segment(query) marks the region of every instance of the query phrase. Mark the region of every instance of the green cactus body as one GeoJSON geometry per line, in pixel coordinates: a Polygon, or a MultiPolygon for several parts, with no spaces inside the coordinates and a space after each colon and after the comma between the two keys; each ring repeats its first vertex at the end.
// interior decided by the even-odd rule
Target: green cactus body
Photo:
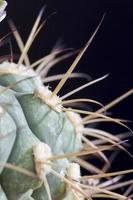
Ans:
{"type": "MultiPolygon", "coordinates": [[[[18,94],[18,97],[17,97],[25,115],[27,121],[30,128],[34,133],[41,141],[45,142],[50,145],[51,148],[54,147],[53,152],[58,153],[62,152],[61,151],[65,152],[69,152],[78,151],[82,146],[81,138],[76,136],[78,135],[77,134],[73,125],[66,115],[62,112],[57,112],[53,110],[50,106],[45,103],[45,99],[41,99],[38,97],[36,97],[36,92],[39,90],[40,86],[42,87],[41,94],[43,97],[43,93],[47,92],[48,88],[42,86],[41,80],[37,77],[34,71],[29,69],[30,73],[30,77],[29,78],[33,76],[33,79],[28,80],[24,80],[25,79],[29,77],[22,75],[24,76],[14,74],[10,74],[4,75],[4,70],[2,76],[0,76],[0,81],[1,85],[6,86],[6,87],[11,84],[12,84],[21,80],[23,80],[22,82],[13,87],[13,90],[20,93],[25,93],[21,95],[18,94]],[[64,143],[63,139],[63,137],[64,139],[66,134],[67,136],[64,143]],[[28,92],[32,93],[30,94],[25,94],[28,92]],[[27,92],[26,89],[26,88],[28,88],[27,92]]],[[[8,66],[9,70],[10,68],[16,64],[5,63],[4,66],[8,66]]],[[[23,71],[27,69],[23,65],[24,70],[23,71]]]]}
{"type": "MultiPolygon", "coordinates": [[[[71,122],[68,118],[65,113],[56,111],[37,96],[36,97],[36,92],[40,85],[40,81],[39,78],[27,79],[27,76],[23,76],[11,73],[4,74],[3,67],[8,65],[8,69],[12,68],[13,63],[7,63],[7,62],[2,65],[1,69],[0,84],[6,87],[13,84],[18,81],[23,80],[10,90],[3,93],[0,98],[0,102],[6,110],[7,114],[4,114],[1,118],[1,132],[5,132],[8,125],[10,133],[13,129],[14,136],[6,137],[5,138],[6,145],[3,139],[0,144],[3,151],[1,151],[3,158],[2,162],[8,162],[33,172],[35,172],[35,170],[32,153],[32,147],[40,142],[44,142],[50,146],[53,154],[58,155],[64,154],[66,152],[72,152],[80,150],[82,146],[81,138],[77,136],[76,130],[71,122]],[[6,155],[3,154],[4,149],[8,144],[9,142],[10,146],[6,152],[6,155]]],[[[34,190],[33,195],[38,200],[47,198],[44,186],[41,187],[42,183],[41,181],[25,176],[18,172],[6,169],[2,173],[1,177],[2,185],[8,198],[12,200],[17,199],[30,188],[34,190]],[[13,184],[10,180],[15,180],[13,184]]],[[[48,175],[48,180],[51,190],[51,196],[55,198],[52,199],[59,199],[65,195],[66,191],[64,182],[58,178],[52,175],[48,175]]],[[[60,166],[55,168],[56,171],[65,173],[68,162],[65,158],[65,160],[60,160],[56,163],[60,166]]],[[[35,76],[35,72],[31,74],[35,76]]],[[[2,86],[0,89],[4,89],[2,86]]]]}
{"type": "MultiPolygon", "coordinates": [[[[40,142],[38,138],[33,134],[29,128],[24,116],[21,108],[20,105],[15,97],[12,93],[8,91],[1,95],[0,101],[1,105],[5,105],[6,109],[9,114],[4,114],[4,117],[8,118],[2,123],[4,119],[3,118],[2,116],[1,121],[1,129],[5,132],[4,128],[5,124],[4,123],[6,122],[8,127],[10,128],[11,125],[11,130],[8,131],[10,131],[14,130],[16,138],[14,146],[12,141],[8,142],[7,138],[10,139],[11,135],[10,137],[5,137],[7,144],[6,142],[6,146],[3,139],[1,142],[1,148],[7,148],[8,144],[13,145],[5,152],[9,154],[8,151],[10,151],[10,157],[6,154],[7,159],[6,160],[1,160],[5,162],[8,158],[8,162],[12,163],[29,170],[30,171],[34,172],[34,166],[32,153],[32,149],[33,145],[37,144],[40,142]],[[10,126],[9,125],[8,123],[10,123],[10,126]],[[12,146],[12,151],[11,149],[12,146]]],[[[1,177],[1,181],[8,198],[13,200],[14,199],[18,199],[22,193],[26,192],[29,188],[35,189],[41,186],[43,184],[38,180],[34,179],[27,176],[25,176],[18,172],[7,169],[5,169],[2,174],[1,177]],[[11,180],[15,180],[13,184],[11,180]],[[11,192],[14,191],[16,192],[11,192]]],[[[6,149],[1,149],[3,150],[1,153],[4,151],[6,149]]],[[[3,158],[5,159],[5,155],[1,154],[4,156],[3,158]]],[[[62,171],[63,167],[61,167],[62,171]]],[[[13,136],[12,139],[13,141],[13,136]]],[[[65,169],[65,164],[64,167],[65,169]]],[[[54,189],[53,190],[55,193],[54,189]]]]}
{"type": "MultiPolygon", "coordinates": [[[[17,164],[19,166],[26,166],[24,167],[33,171],[34,170],[34,166],[32,158],[32,148],[33,144],[35,144],[40,141],[34,136],[34,135],[29,128],[26,121],[21,108],[17,100],[14,95],[10,92],[5,92],[5,93],[1,95],[0,102],[5,108],[6,106],[7,111],[9,115],[12,120],[14,126],[16,125],[15,137],[16,136],[15,142],[11,150],[10,151],[10,155],[8,161],[11,163],[17,164]]],[[[17,199],[17,195],[12,193],[13,188],[17,188],[16,192],[20,193],[21,191],[20,190],[25,191],[24,187],[28,189],[26,184],[28,181],[32,184],[37,181],[35,181],[30,178],[26,176],[25,177],[20,174],[15,172],[15,170],[12,174],[12,171],[8,169],[4,170],[2,174],[3,174],[4,178],[2,182],[4,188],[4,183],[7,187],[5,189],[8,188],[7,191],[7,198],[9,195],[11,199],[17,199]],[[9,180],[16,180],[14,184],[9,180]],[[9,185],[7,186],[6,181],[9,185]]],[[[8,140],[6,145],[8,148],[8,143],[10,144],[8,140]]],[[[10,137],[6,137],[4,138],[8,138],[10,137]]]]}

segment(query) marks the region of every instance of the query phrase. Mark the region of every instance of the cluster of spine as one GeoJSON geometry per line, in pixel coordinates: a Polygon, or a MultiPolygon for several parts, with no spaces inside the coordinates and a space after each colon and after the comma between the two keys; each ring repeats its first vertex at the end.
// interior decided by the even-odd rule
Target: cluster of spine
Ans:
{"type": "MultiPolygon", "coordinates": [[[[60,90],[68,78],[75,78],[79,76],[89,78],[83,74],[72,73],[75,67],[81,58],[99,28],[100,24],[87,44],[79,53],[74,62],[65,75],[59,75],[45,78],[50,69],[54,64],[67,57],[74,54],[57,48],[49,55],[30,65],[27,53],[33,41],[42,27],[39,23],[43,12],[41,11],[34,25],[26,44],[24,45],[17,30],[14,33],[20,49],[22,53],[17,64],[13,62],[5,61],[0,64],[0,200],[81,200],[97,198],[108,198],[126,200],[130,189],[123,195],[111,190],[115,190],[120,187],[133,185],[131,181],[117,183],[122,178],[121,175],[133,172],[133,170],[128,170],[120,172],[106,173],[107,167],[110,161],[102,151],[110,150],[114,147],[126,150],[122,145],[121,138],[112,135],[104,131],[93,128],[89,128],[88,124],[100,121],[110,121],[126,127],[120,120],[108,117],[102,113],[113,105],[115,101],[108,105],[104,108],[101,103],[94,100],[86,99],[78,99],[64,100],[76,92],[103,79],[104,77],[98,79],[90,82],[80,87],[61,97],[57,95],[60,90]],[[95,103],[103,107],[96,112],[92,112],[84,110],[74,109],[70,107],[71,104],[80,102],[87,103],[95,103]],[[101,159],[106,163],[104,169],[100,169],[82,159],[87,155],[96,156],[101,159]],[[44,81],[56,80],[62,78],[58,85],[52,93],[48,86],[44,86],[44,81]],[[88,170],[89,176],[82,176],[80,166],[88,170]],[[56,56],[63,51],[65,53],[61,58],[56,56]],[[87,115],[83,119],[79,114],[87,115]],[[65,104],[70,106],[65,108],[65,104]],[[115,176],[115,178],[109,178],[115,176]]],[[[130,95],[133,91],[131,90],[124,95],[117,99],[117,102],[130,95]]],[[[13,23],[11,28],[15,29],[13,23]]]]}

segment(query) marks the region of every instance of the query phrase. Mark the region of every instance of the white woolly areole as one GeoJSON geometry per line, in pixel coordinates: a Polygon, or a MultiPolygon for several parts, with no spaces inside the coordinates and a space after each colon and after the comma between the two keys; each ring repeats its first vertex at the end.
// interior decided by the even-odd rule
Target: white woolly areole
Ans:
{"type": "Polygon", "coordinates": [[[52,152],[50,147],[46,144],[42,142],[41,142],[38,144],[33,146],[33,153],[35,162],[36,172],[39,178],[42,179],[44,176],[45,174],[45,176],[50,173],[51,169],[51,165],[50,164],[46,164],[46,162],[49,162],[46,160],[52,156],[52,152]]]}
{"type": "Polygon", "coordinates": [[[0,75],[11,74],[21,75],[26,76],[30,76],[28,77],[32,76],[35,76],[36,74],[33,70],[21,64],[18,68],[18,65],[15,63],[11,63],[6,61],[1,64],[0,65],[0,75]]]}
{"type": "Polygon", "coordinates": [[[71,122],[75,128],[76,130],[77,135],[78,135],[80,138],[83,132],[84,128],[84,127],[82,123],[82,119],[80,115],[71,111],[66,111],[66,114],[68,118],[71,122]]]}
{"type": "MultiPolygon", "coordinates": [[[[76,163],[69,163],[69,165],[67,169],[68,177],[75,185],[78,189],[79,188],[79,184],[78,184],[80,181],[81,174],[80,165],[76,163]]],[[[84,197],[81,193],[77,192],[76,193],[77,195],[79,200],[84,200],[84,197]]],[[[67,190],[69,191],[71,188],[69,185],[68,186],[67,190]]],[[[75,196],[73,196],[73,199],[75,199],[75,196]]]]}
{"type": "Polygon", "coordinates": [[[67,169],[68,174],[68,178],[69,176],[72,180],[79,181],[79,180],[81,176],[80,165],[76,163],[70,163],[67,169]]]}
{"type": "Polygon", "coordinates": [[[37,88],[36,92],[36,96],[37,96],[42,100],[54,110],[57,112],[61,112],[62,109],[61,100],[57,95],[53,95],[52,97],[52,92],[48,87],[47,85],[47,87],[45,86],[46,87],[39,85],[41,86],[37,88]]]}

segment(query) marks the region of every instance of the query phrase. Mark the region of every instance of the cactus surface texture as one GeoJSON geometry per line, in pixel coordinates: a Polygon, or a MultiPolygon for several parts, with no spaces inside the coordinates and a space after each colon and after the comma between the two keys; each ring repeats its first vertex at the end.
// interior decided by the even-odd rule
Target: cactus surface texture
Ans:
{"type": "MultiPolygon", "coordinates": [[[[123,95],[116,100],[104,107],[101,103],[90,99],[68,99],[68,97],[86,87],[104,79],[106,76],[88,82],[84,85],[61,97],[57,96],[60,90],[66,82],[68,78],[75,78],[80,76],[84,78],[89,79],[87,75],[83,74],[73,73],[73,71],[91,42],[99,28],[102,20],[89,41],[80,52],[66,73],[63,75],[54,76],[53,81],[61,78],[61,80],[53,92],[49,87],[44,85],[51,77],[46,77],[48,72],[54,64],[58,62],[64,58],[74,54],[71,50],[66,51],[60,48],[56,48],[48,55],[31,65],[27,54],[30,47],[41,28],[40,22],[43,11],[41,10],[28,39],[26,44],[24,45],[18,32],[13,23],[10,24],[19,47],[22,53],[19,59],[16,63],[6,59],[0,63],[0,200],[67,200],[104,199],[119,199],[121,200],[132,199],[128,193],[120,194],[116,191],[121,187],[130,187],[133,183],[131,180],[125,182],[121,180],[123,175],[133,172],[133,169],[118,172],[108,173],[108,166],[112,159],[106,157],[105,151],[112,150],[116,148],[124,150],[129,154],[123,145],[122,139],[125,137],[114,136],[110,133],[94,128],[89,128],[91,123],[103,121],[108,122],[113,122],[130,130],[121,120],[109,117],[105,114],[107,109],[111,108],[113,105],[133,93],[132,90],[123,95]],[[97,104],[102,107],[97,112],[72,108],[73,103],[77,104],[80,103],[92,103],[97,104]],[[88,155],[104,162],[104,167],[100,168],[90,162],[86,159],[88,155]],[[81,171],[81,167],[88,171],[88,176],[82,176],[81,171]],[[63,56],[57,56],[64,52],[63,56]]],[[[0,18],[3,14],[4,6],[0,12],[0,18]]],[[[3,5],[3,1],[0,1],[0,6],[3,5]]]]}

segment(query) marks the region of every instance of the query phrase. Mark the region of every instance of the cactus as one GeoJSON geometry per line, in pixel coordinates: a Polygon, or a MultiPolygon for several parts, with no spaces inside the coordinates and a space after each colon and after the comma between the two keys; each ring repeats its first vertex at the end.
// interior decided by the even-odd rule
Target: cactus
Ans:
{"type": "MultiPolygon", "coordinates": [[[[72,200],[79,199],[108,198],[126,200],[128,197],[110,190],[119,189],[119,181],[122,175],[133,172],[133,169],[129,170],[111,173],[107,173],[94,165],[80,158],[87,155],[96,156],[104,160],[105,163],[111,162],[103,152],[110,150],[116,147],[128,152],[122,145],[122,139],[104,131],[93,128],[89,128],[88,124],[100,121],[110,121],[118,124],[130,130],[122,121],[105,115],[104,111],[108,109],[115,104],[132,94],[132,90],[123,95],[116,100],[104,107],[102,104],[94,100],[86,99],[80,99],[64,100],[76,92],[105,78],[105,76],[92,81],[82,86],[62,97],[58,97],[58,93],[65,83],[68,78],[72,77],[82,76],[86,78],[87,75],[72,73],[78,63],[98,30],[103,19],[101,21],[93,35],[82,50],[78,54],[75,60],[57,86],[54,91],[51,91],[48,86],[43,85],[47,78],[42,78],[52,66],[55,61],[60,61],[63,57],[57,59],[56,55],[64,50],[57,49],[53,51],[47,56],[32,64],[30,64],[27,53],[32,43],[42,26],[40,22],[43,10],[41,10],[28,39],[26,44],[24,45],[17,30],[13,32],[22,53],[17,63],[5,61],[0,64],[0,200],[8,200],[72,200]],[[79,102],[99,104],[102,108],[96,112],[92,112],[68,107],[64,106],[79,102]],[[82,176],[80,166],[88,170],[88,176],[82,176]],[[95,144],[96,140],[92,140],[91,137],[98,139],[99,144],[95,144]],[[87,115],[81,118],[80,114],[87,115]],[[107,178],[115,176],[115,178],[109,179],[107,178]],[[115,184],[112,186],[113,181],[115,184]]],[[[121,183],[123,186],[131,184],[131,181],[121,183]]],[[[66,58],[74,53],[73,52],[64,54],[66,58]]],[[[11,22],[11,28],[14,29],[14,24],[11,22]]],[[[58,79],[63,75],[55,77],[58,79]]]]}

